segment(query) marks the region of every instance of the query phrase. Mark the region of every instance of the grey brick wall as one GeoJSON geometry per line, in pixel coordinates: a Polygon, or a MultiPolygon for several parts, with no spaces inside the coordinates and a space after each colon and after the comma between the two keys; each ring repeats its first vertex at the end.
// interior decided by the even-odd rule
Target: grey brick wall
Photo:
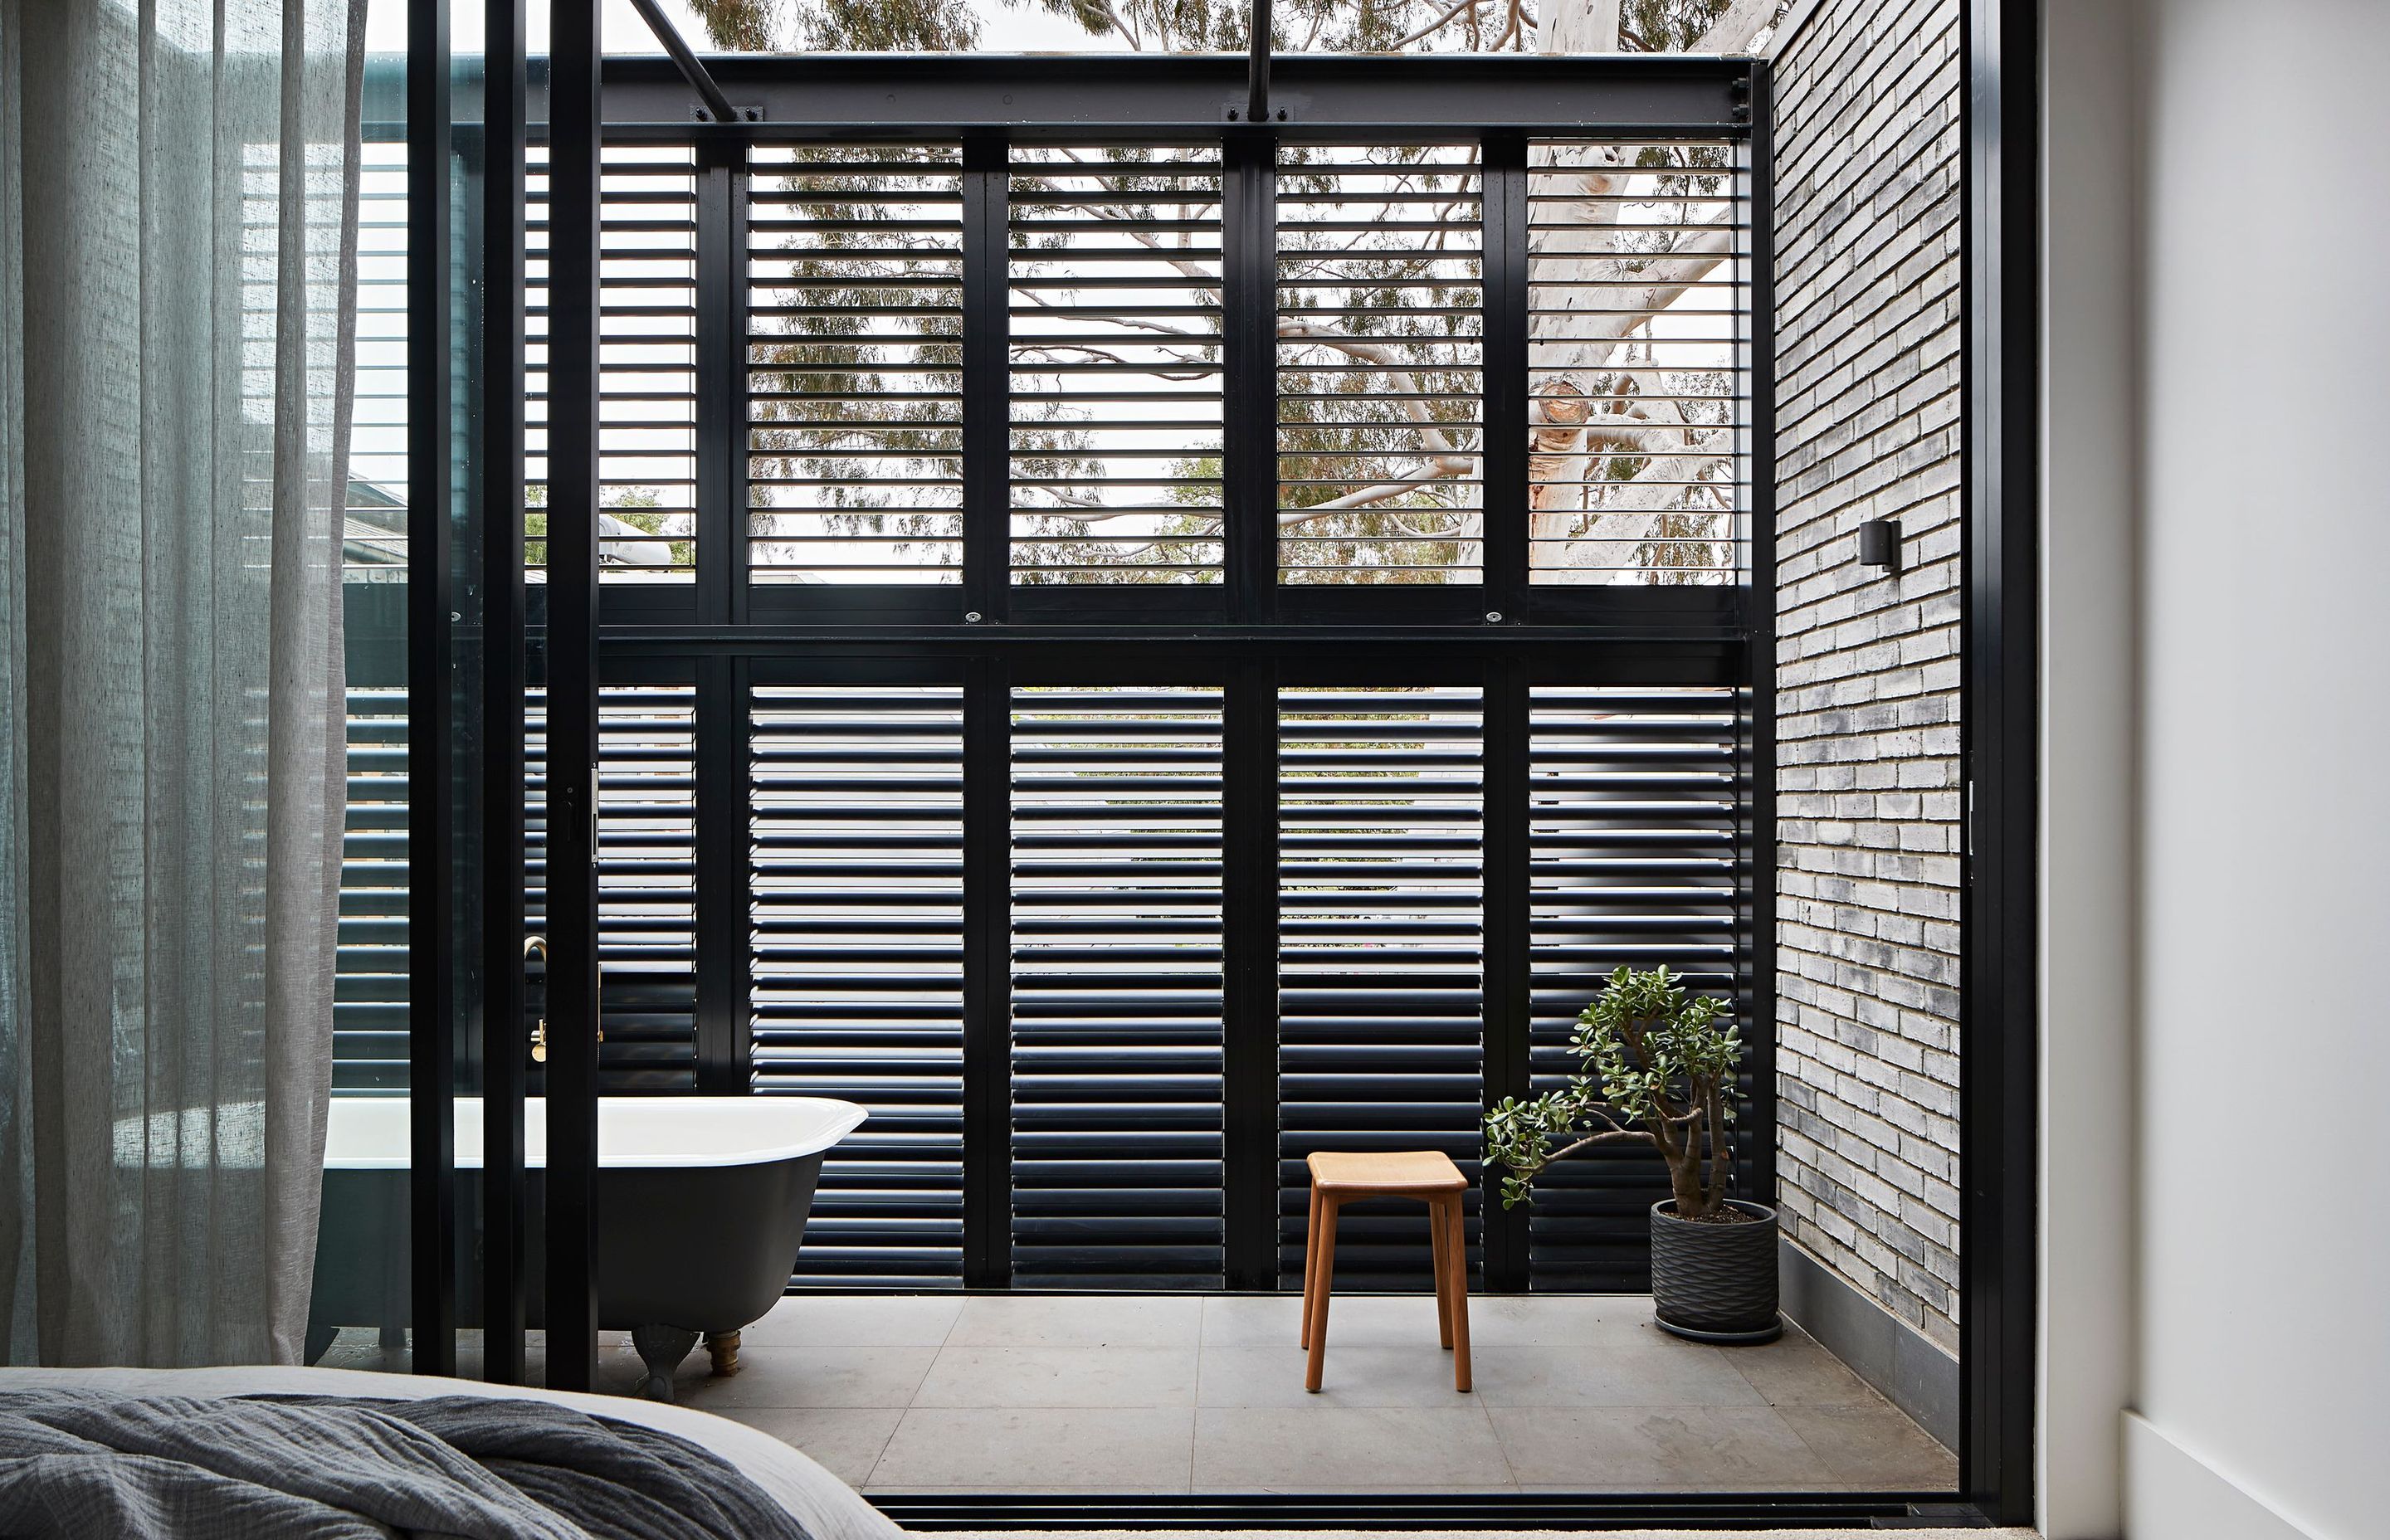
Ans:
{"type": "Polygon", "coordinates": [[[1779,963],[1780,1199],[1787,1235],[1832,1274],[1944,1349],[1957,1351],[1959,858],[1960,36],[1960,0],[1817,0],[1777,51],[1779,963]],[[1893,577],[1856,564],[1856,526],[1879,516],[1901,520],[1904,570],[1893,577]]]}

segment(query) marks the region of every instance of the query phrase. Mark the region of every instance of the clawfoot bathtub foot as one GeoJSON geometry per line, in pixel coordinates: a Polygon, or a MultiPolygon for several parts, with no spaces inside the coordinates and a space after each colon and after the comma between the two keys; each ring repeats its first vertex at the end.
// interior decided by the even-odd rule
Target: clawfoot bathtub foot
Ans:
{"type": "Polygon", "coordinates": [[[725,1332],[713,1332],[706,1335],[705,1343],[711,1357],[711,1374],[716,1378],[732,1376],[739,1373],[741,1366],[739,1360],[740,1332],[735,1330],[725,1332]]]}
{"type": "Polygon", "coordinates": [[[673,1373],[697,1342],[698,1331],[663,1325],[645,1325],[635,1328],[631,1337],[647,1372],[638,1388],[641,1397],[669,1404],[675,1401],[673,1373]]]}

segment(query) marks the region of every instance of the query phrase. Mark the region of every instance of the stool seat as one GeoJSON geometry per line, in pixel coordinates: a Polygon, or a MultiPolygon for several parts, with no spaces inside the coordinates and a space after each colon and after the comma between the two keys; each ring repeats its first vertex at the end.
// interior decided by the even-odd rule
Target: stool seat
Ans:
{"type": "Polygon", "coordinates": [[[1312,1181],[1301,1344],[1307,1350],[1306,1390],[1317,1392],[1321,1387],[1332,1280],[1337,1220],[1343,1204],[1378,1198],[1410,1198],[1428,1205],[1439,1329],[1443,1347],[1455,1351],[1455,1389],[1463,1392],[1471,1389],[1467,1309],[1464,1201],[1470,1184],[1446,1154],[1430,1150],[1385,1152],[1314,1151],[1306,1160],[1312,1181]]]}
{"type": "Polygon", "coordinates": [[[1313,1152],[1307,1162],[1315,1187],[1332,1190],[1390,1195],[1422,1194],[1430,1192],[1466,1191],[1469,1183],[1447,1155],[1438,1151],[1365,1152],[1313,1152]]]}

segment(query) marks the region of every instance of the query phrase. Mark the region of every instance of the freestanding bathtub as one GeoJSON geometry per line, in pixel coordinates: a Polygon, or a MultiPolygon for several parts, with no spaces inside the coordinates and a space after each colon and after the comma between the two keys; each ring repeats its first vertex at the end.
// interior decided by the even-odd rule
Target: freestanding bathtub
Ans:
{"type": "MultiPolygon", "coordinates": [[[[600,1098],[594,1277],[601,1329],[629,1329],[648,1370],[641,1393],[669,1401],[674,1370],[703,1333],[713,1351],[716,1373],[736,1372],[737,1334],[781,1297],[797,1256],[824,1153],[865,1121],[865,1110],[848,1102],[804,1097],[659,1096],[600,1098]]],[[[379,1326],[386,1346],[399,1343],[411,1316],[408,1229],[408,1101],[404,1097],[336,1097],[330,1104],[320,1224],[306,1353],[310,1365],[321,1357],[341,1327],[379,1326]]],[[[544,1288],[545,1102],[526,1099],[525,1294],[531,1325],[540,1325],[544,1288]]],[[[462,1178],[455,1186],[460,1238],[456,1299],[459,1326],[480,1326],[482,1226],[480,1182],[462,1178]]],[[[456,1169],[478,1172],[482,1164],[482,1108],[478,1097],[459,1097],[456,1112],[456,1169]]]]}

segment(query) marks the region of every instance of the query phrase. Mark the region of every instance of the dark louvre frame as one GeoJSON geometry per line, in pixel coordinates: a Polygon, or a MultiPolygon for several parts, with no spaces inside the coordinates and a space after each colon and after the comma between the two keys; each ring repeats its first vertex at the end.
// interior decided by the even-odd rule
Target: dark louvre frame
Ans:
{"type": "MultiPolygon", "coordinates": [[[[1276,59],[1285,120],[1231,123],[1242,60],[712,59],[749,122],[698,126],[665,60],[608,60],[598,292],[599,645],[597,895],[607,1093],[825,1096],[861,1103],[870,1119],[827,1161],[794,1283],[826,1288],[1288,1288],[1300,1274],[1305,1156],[1315,1149],[1441,1149],[1474,1178],[1485,1106],[1551,1083],[1571,1020],[1610,967],[1664,962],[1733,1000],[1756,1053],[1736,1151],[1750,1191],[1772,1182],[1762,949],[1773,918],[1750,875],[1770,858],[1751,771],[1754,650],[1772,645],[1749,575],[1768,566],[1764,255],[1749,127],[1750,59],[1276,59]]],[[[396,1084],[405,912],[405,730],[392,692],[353,692],[351,859],[343,882],[338,1038],[343,1088],[396,1084]]],[[[1643,1207],[1664,1193],[1657,1162],[1628,1152],[1558,1172],[1530,1214],[1470,1199],[1470,1268],[1490,1289],[1639,1289],[1643,1207]]],[[[534,640],[547,618],[546,174],[531,149],[528,607],[534,640]]],[[[1356,1208],[1339,1245],[1347,1287],[1425,1288],[1424,1218],[1356,1208]]],[[[545,923],[546,721],[536,687],[527,710],[528,925],[545,923]]]]}

